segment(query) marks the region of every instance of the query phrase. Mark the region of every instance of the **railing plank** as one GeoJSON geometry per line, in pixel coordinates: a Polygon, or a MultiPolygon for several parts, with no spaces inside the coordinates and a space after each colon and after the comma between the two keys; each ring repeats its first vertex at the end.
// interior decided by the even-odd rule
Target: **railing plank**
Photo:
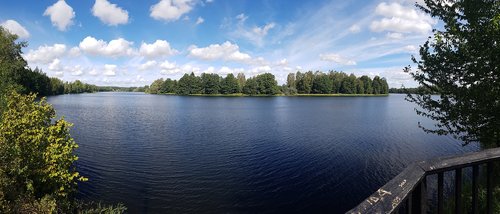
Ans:
{"type": "Polygon", "coordinates": [[[409,193],[418,185],[425,173],[422,169],[415,164],[409,166],[393,179],[391,180],[381,188],[374,193],[355,208],[347,212],[355,214],[360,213],[392,213],[399,208],[400,203],[404,201],[409,193]]]}
{"type": "Polygon", "coordinates": [[[500,148],[496,148],[492,149],[488,149],[477,152],[467,153],[462,155],[440,158],[435,159],[428,161],[422,161],[417,164],[425,171],[427,175],[431,174],[435,174],[441,172],[453,170],[458,168],[462,168],[474,165],[488,162],[493,161],[500,159],[500,148]]]}
{"type": "Polygon", "coordinates": [[[416,206],[420,207],[419,212],[426,213],[426,205],[425,192],[426,186],[425,179],[427,175],[438,174],[438,213],[443,213],[443,204],[444,200],[443,193],[443,172],[456,170],[456,202],[455,211],[460,214],[463,210],[462,199],[462,168],[472,166],[474,172],[473,178],[476,182],[475,195],[475,201],[473,198],[473,213],[477,213],[478,202],[477,198],[478,178],[477,165],[487,163],[487,212],[492,214],[492,184],[493,168],[492,161],[500,160],[500,148],[494,148],[472,153],[449,157],[440,158],[428,161],[423,161],[409,165],[406,169],[366,199],[356,207],[346,213],[395,213],[402,203],[406,201],[409,210],[416,206]],[[420,200],[421,203],[417,204],[408,197],[417,186],[419,185],[419,192],[423,190],[420,200]],[[423,181],[422,185],[418,184],[423,181]]]}

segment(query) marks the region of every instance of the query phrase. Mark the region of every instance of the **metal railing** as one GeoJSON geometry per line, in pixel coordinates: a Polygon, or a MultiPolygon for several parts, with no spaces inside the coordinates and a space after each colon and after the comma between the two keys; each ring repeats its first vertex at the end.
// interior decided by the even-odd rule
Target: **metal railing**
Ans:
{"type": "Polygon", "coordinates": [[[420,162],[412,164],[406,168],[398,175],[366,199],[356,207],[346,213],[427,213],[427,177],[431,175],[437,175],[437,213],[444,213],[444,181],[443,176],[445,172],[454,171],[455,200],[453,213],[459,214],[464,213],[462,192],[463,188],[463,170],[467,167],[472,167],[472,204],[471,209],[466,212],[479,213],[479,200],[478,196],[479,186],[479,166],[486,165],[486,213],[493,213],[493,162],[500,159],[500,148],[495,148],[457,156],[440,158],[433,160],[420,162]]]}

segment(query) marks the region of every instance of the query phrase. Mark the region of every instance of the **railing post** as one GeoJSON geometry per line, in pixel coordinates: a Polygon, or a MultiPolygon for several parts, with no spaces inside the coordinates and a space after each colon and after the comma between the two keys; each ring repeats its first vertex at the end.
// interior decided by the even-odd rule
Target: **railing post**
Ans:
{"type": "Polygon", "coordinates": [[[424,177],[420,183],[415,188],[412,193],[412,205],[411,209],[412,213],[418,214],[419,213],[426,213],[426,195],[427,197],[426,188],[427,188],[426,183],[426,177],[424,177]]]}
{"type": "Polygon", "coordinates": [[[488,162],[487,165],[487,200],[487,212],[488,214],[492,214],[493,212],[493,198],[492,194],[493,190],[493,185],[492,181],[493,175],[493,164],[492,162],[488,162]]]}
{"type": "Polygon", "coordinates": [[[462,168],[459,168],[455,170],[455,213],[458,214],[462,214],[462,191],[462,168]]]}
{"type": "Polygon", "coordinates": [[[478,187],[479,173],[479,167],[478,165],[474,165],[473,168],[472,187],[472,212],[473,214],[477,214],[479,213],[478,204],[478,193],[479,185],[478,187]]]}
{"type": "Polygon", "coordinates": [[[444,213],[443,210],[444,199],[443,192],[443,172],[439,172],[438,175],[438,214],[442,214],[444,213]]]}

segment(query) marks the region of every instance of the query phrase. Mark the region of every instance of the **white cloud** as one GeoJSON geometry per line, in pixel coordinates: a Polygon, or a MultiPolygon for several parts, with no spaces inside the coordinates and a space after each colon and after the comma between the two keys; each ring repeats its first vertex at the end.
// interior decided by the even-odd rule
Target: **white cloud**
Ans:
{"type": "Polygon", "coordinates": [[[53,25],[57,27],[60,31],[64,31],[70,26],[73,24],[73,18],[75,17],[75,13],[72,7],[67,4],[64,0],[59,0],[54,4],[48,7],[45,11],[43,15],[46,16],[50,16],[51,21],[53,25]]]}
{"type": "Polygon", "coordinates": [[[159,63],[155,62],[157,61],[151,60],[149,61],[148,61],[140,65],[139,65],[138,69],[141,71],[148,70],[154,67],[159,63]]]}
{"type": "Polygon", "coordinates": [[[156,4],[150,7],[150,16],[155,19],[157,20],[172,21],[178,20],[182,15],[187,13],[192,10],[192,9],[194,5],[194,0],[161,0],[156,4]]]}
{"type": "Polygon", "coordinates": [[[211,3],[215,1],[213,0],[207,0],[204,2],[209,3],[211,3]]]}
{"type": "Polygon", "coordinates": [[[116,76],[117,65],[111,64],[105,64],[104,67],[104,72],[103,74],[107,76],[116,76]]]}
{"type": "Polygon", "coordinates": [[[104,23],[111,26],[115,26],[120,24],[124,24],[128,23],[129,16],[128,15],[128,11],[125,10],[117,6],[116,4],[112,4],[106,0],[96,0],[94,5],[92,9],[92,14],[97,17],[104,23]]]}
{"type": "Polygon", "coordinates": [[[244,21],[249,17],[247,17],[242,14],[241,14],[236,17],[239,21],[239,23],[236,30],[235,31],[231,33],[234,37],[241,38],[243,38],[249,41],[255,45],[261,48],[264,44],[264,39],[268,34],[268,33],[271,29],[275,28],[276,24],[273,22],[260,26],[248,27],[244,26],[244,21]]]}
{"type": "Polygon", "coordinates": [[[6,20],[6,21],[1,23],[0,26],[1,26],[11,33],[14,34],[18,35],[18,37],[24,39],[29,38],[30,34],[25,28],[16,21],[14,20],[6,20]]]}
{"type": "Polygon", "coordinates": [[[76,65],[72,67],[65,67],[65,70],[67,70],[71,72],[71,75],[76,76],[80,76],[84,73],[83,71],[83,67],[80,65],[76,65]]]}
{"type": "Polygon", "coordinates": [[[204,19],[202,17],[198,17],[196,23],[196,25],[200,24],[204,22],[204,19]]]}
{"type": "Polygon", "coordinates": [[[235,17],[240,23],[241,23],[245,22],[248,18],[248,16],[247,16],[243,13],[240,14],[235,17]]]}
{"type": "Polygon", "coordinates": [[[413,33],[428,34],[432,30],[432,26],[438,22],[429,16],[421,12],[417,12],[414,7],[410,7],[404,6],[396,2],[390,3],[382,2],[376,7],[375,12],[376,14],[385,17],[380,20],[376,20],[371,23],[370,27],[372,31],[376,32],[389,31],[401,33],[413,33]]]}
{"type": "Polygon", "coordinates": [[[133,49],[130,47],[133,43],[126,40],[122,38],[117,38],[119,39],[112,40],[108,43],[102,40],[98,40],[90,36],[88,36],[80,42],[79,46],[80,50],[90,54],[97,55],[115,57],[120,56],[133,55],[133,49]]]}
{"type": "Polygon", "coordinates": [[[329,53],[327,54],[320,54],[320,60],[324,61],[328,61],[337,63],[341,65],[356,65],[356,62],[353,60],[347,59],[343,57],[338,54],[329,53]]]}
{"type": "Polygon", "coordinates": [[[74,47],[70,49],[68,54],[70,55],[68,56],[75,57],[79,56],[81,55],[81,51],[80,51],[79,47],[74,47]]]}
{"type": "Polygon", "coordinates": [[[55,58],[57,59],[55,59],[49,64],[48,69],[51,71],[61,71],[62,69],[61,63],[59,59],[55,58]]]}
{"type": "Polygon", "coordinates": [[[93,76],[99,75],[98,74],[97,69],[94,68],[92,69],[87,73],[93,76]]]}
{"type": "Polygon", "coordinates": [[[390,39],[394,39],[396,40],[403,39],[404,35],[403,37],[403,34],[399,33],[390,32],[386,34],[386,37],[390,39]]]}
{"type": "Polygon", "coordinates": [[[361,30],[360,26],[356,24],[352,25],[349,29],[348,28],[349,32],[354,33],[359,33],[361,30]]]}
{"type": "Polygon", "coordinates": [[[222,44],[213,44],[203,48],[199,48],[195,46],[191,46],[189,49],[189,56],[205,60],[219,60],[234,61],[247,63],[251,63],[251,56],[245,53],[239,52],[239,46],[228,41],[227,41],[222,44]]]}
{"type": "Polygon", "coordinates": [[[53,62],[53,60],[62,56],[66,53],[66,45],[62,44],[55,44],[52,46],[48,46],[46,45],[38,47],[39,48],[35,50],[31,49],[28,53],[24,55],[24,58],[30,63],[42,63],[46,64],[52,62],[53,62]]]}
{"type": "Polygon", "coordinates": [[[179,73],[182,71],[177,67],[176,63],[172,63],[166,60],[160,64],[160,74],[172,74],[179,73]]]}
{"type": "Polygon", "coordinates": [[[175,54],[179,52],[178,51],[170,47],[170,45],[167,41],[163,40],[156,40],[153,44],[142,43],[139,52],[141,56],[144,56],[150,58],[158,57],[163,56],[170,56],[175,54]]]}
{"type": "Polygon", "coordinates": [[[403,48],[403,49],[411,53],[412,53],[416,52],[418,48],[414,45],[408,45],[403,48]]]}

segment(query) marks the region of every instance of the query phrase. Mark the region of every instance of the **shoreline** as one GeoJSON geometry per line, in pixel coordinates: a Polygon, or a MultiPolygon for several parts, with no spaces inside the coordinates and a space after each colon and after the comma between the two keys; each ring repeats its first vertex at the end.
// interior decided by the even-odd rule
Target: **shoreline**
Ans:
{"type": "MultiPolygon", "coordinates": [[[[283,94],[269,95],[259,94],[255,95],[251,95],[239,93],[235,94],[197,94],[181,95],[173,93],[164,93],[160,94],[150,94],[153,95],[157,95],[178,96],[184,96],[205,97],[386,97],[390,95],[388,94],[303,94],[287,95],[283,94]]],[[[148,94],[150,93],[145,93],[148,94]]]]}

